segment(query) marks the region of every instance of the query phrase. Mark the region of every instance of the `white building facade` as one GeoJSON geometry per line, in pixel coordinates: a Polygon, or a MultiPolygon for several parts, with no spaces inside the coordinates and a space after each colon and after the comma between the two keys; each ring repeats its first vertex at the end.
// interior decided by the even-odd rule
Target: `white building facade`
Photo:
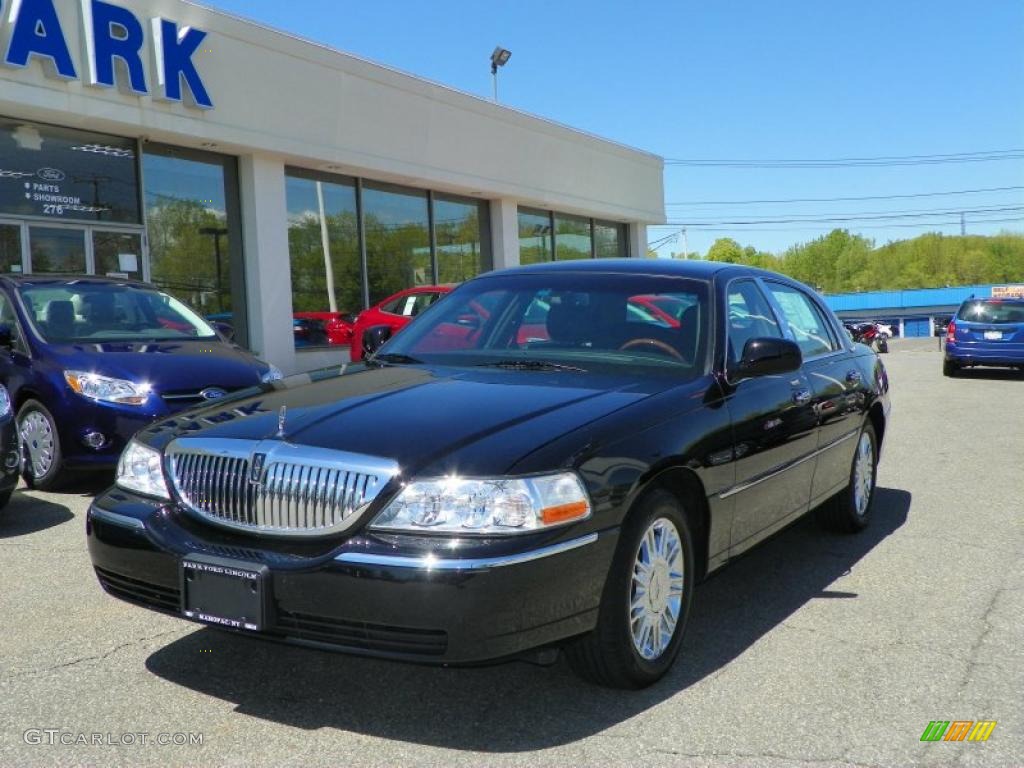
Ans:
{"type": "Polygon", "coordinates": [[[292,318],[356,313],[404,287],[457,282],[494,268],[555,259],[646,255],[646,225],[664,222],[662,159],[205,8],[177,0],[24,0],[0,4],[0,266],[2,272],[120,274],[151,281],[235,329],[238,341],[289,373],[347,360],[347,349],[324,338],[299,338],[292,318]]]}

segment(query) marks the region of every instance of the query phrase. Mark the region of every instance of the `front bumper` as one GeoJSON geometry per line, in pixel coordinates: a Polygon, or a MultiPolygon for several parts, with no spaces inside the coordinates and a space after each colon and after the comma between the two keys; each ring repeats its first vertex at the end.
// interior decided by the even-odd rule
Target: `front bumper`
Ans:
{"type": "Polygon", "coordinates": [[[114,490],[96,500],[90,509],[87,524],[89,551],[101,585],[111,595],[156,610],[181,616],[182,606],[180,563],[185,554],[203,554],[266,568],[267,611],[263,629],[256,636],[353,653],[425,663],[472,664],[506,658],[589,631],[595,626],[599,602],[617,540],[618,530],[579,536],[565,531],[556,539],[502,545],[451,554],[451,550],[425,549],[423,538],[404,544],[399,537],[356,536],[322,553],[263,548],[258,539],[224,534],[183,517],[180,511],[114,490]]]}

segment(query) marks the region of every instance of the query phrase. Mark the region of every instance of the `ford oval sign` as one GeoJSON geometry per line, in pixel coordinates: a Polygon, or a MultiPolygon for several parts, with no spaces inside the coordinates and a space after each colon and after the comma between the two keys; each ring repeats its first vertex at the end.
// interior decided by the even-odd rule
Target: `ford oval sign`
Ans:
{"type": "Polygon", "coordinates": [[[37,177],[44,181],[57,182],[63,182],[66,178],[66,174],[61,170],[53,168],[41,168],[36,173],[37,177]]]}
{"type": "Polygon", "coordinates": [[[223,398],[228,394],[226,390],[216,387],[212,387],[203,390],[199,393],[201,398],[205,400],[217,400],[223,398]]]}

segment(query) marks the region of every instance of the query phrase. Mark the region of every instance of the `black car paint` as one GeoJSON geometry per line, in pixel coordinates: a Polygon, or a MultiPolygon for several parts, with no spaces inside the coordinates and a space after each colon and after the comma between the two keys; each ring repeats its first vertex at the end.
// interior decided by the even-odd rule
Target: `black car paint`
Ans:
{"type": "MultiPolygon", "coordinates": [[[[736,266],[701,264],[686,267],[685,275],[713,282],[715,343],[704,374],[682,384],[667,377],[642,379],[563,372],[533,372],[417,366],[353,366],[332,377],[325,372],[265,386],[144,429],[138,437],[159,449],[179,435],[268,438],[277,432],[280,406],[287,405],[286,439],[296,442],[394,458],[404,471],[372,504],[359,527],[341,537],[309,541],[258,538],[208,526],[170,504],[146,500],[116,488],[97,499],[88,521],[89,550],[97,568],[164,589],[177,589],[180,557],[194,551],[270,565],[276,618],[266,634],[303,642],[326,642],[352,652],[422,661],[470,663],[503,657],[592,629],[620,526],[637,498],[654,485],[701,489],[694,514],[701,575],[719,567],[843,488],[848,480],[857,434],[870,417],[881,439],[889,409],[887,376],[874,351],[850,341],[830,312],[825,312],[842,350],[810,361],[793,374],[735,381],[724,371],[723,308],[728,281],[739,278],[764,279],[769,274],[736,266]],[[395,495],[402,479],[459,473],[465,476],[542,473],[565,468],[577,470],[592,497],[593,515],[583,522],[533,535],[462,540],[457,551],[431,536],[381,535],[364,527],[395,495]],[[470,561],[532,550],[596,534],[595,543],[524,565],[444,571],[339,563],[337,556],[352,552],[420,557],[437,553],[470,561]],[[448,632],[444,652],[431,653],[338,639],[337,625],[448,632]],[[320,617],[304,630],[295,630],[294,615],[320,617]],[[103,511],[119,514],[122,524],[111,524],[103,511]]],[[[546,265],[544,270],[658,270],[644,262],[546,265]]]]}

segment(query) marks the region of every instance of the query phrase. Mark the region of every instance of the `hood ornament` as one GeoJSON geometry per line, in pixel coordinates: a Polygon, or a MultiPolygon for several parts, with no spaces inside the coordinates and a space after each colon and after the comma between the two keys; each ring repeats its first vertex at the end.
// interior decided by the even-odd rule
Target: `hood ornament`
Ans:
{"type": "Polygon", "coordinates": [[[278,429],[275,437],[281,439],[285,438],[285,429],[287,413],[287,406],[281,406],[278,416],[278,429]]]}

